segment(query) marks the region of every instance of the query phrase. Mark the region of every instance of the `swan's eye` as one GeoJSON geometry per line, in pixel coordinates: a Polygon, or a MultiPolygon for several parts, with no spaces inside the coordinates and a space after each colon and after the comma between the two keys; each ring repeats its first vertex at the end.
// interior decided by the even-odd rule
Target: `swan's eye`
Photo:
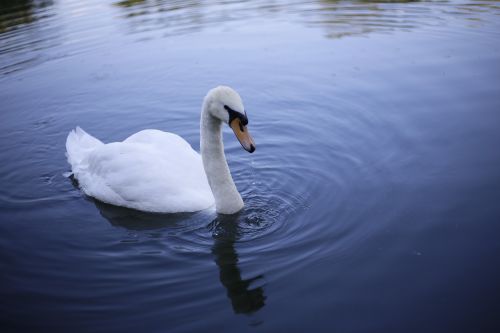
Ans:
{"type": "Polygon", "coordinates": [[[246,112],[245,115],[239,118],[241,119],[241,122],[245,127],[248,123],[248,119],[246,115],[246,112]]]}
{"type": "Polygon", "coordinates": [[[248,119],[246,115],[246,113],[242,114],[230,108],[229,106],[225,105],[224,106],[224,110],[225,108],[228,112],[229,118],[228,124],[229,124],[236,118],[240,119],[240,127],[242,123],[242,125],[245,126],[248,124],[248,119]]]}

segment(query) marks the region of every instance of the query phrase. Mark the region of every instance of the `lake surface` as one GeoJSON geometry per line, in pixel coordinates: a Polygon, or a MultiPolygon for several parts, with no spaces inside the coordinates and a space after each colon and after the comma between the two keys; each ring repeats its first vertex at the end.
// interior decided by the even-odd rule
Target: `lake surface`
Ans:
{"type": "Polygon", "coordinates": [[[0,331],[8,332],[499,332],[500,324],[500,1],[375,2],[369,1],[227,1],[223,2],[195,1],[8,1],[0,3],[0,331]],[[244,151],[227,127],[224,133],[227,161],[247,207],[236,217],[217,216],[212,208],[195,214],[153,215],[106,205],[85,197],[64,173],[70,170],[65,157],[65,136],[77,125],[105,142],[120,141],[140,129],[154,128],[177,133],[199,150],[199,117],[202,99],[209,89],[222,83],[233,87],[242,95],[258,151],[251,155],[244,151]]]}

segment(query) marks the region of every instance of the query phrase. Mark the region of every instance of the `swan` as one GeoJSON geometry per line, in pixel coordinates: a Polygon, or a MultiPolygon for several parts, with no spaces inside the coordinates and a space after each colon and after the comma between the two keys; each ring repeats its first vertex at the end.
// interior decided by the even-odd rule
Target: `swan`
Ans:
{"type": "Polygon", "coordinates": [[[252,154],[256,150],[255,144],[247,128],[248,120],[240,95],[230,87],[220,86],[209,91],[203,100],[200,123],[200,146],[201,156],[182,138],[176,134],[153,129],[143,130],[130,136],[122,142],[104,143],[92,136],[79,127],[70,131],[66,141],[66,156],[71,168],[69,175],[74,177],[85,194],[106,203],[148,212],[165,213],[194,212],[208,208],[214,205],[218,214],[233,214],[241,210],[244,204],[231,176],[224,152],[222,137],[222,126],[224,122],[230,126],[244,149],[252,154]]]}

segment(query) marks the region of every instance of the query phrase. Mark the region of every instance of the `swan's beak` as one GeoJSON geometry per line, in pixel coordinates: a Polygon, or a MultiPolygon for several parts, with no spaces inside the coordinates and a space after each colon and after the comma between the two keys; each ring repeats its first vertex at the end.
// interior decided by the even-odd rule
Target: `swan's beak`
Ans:
{"type": "Polygon", "coordinates": [[[244,126],[239,118],[236,118],[232,120],[230,124],[229,124],[240,143],[245,150],[251,153],[255,152],[255,144],[246,126],[244,126]]]}

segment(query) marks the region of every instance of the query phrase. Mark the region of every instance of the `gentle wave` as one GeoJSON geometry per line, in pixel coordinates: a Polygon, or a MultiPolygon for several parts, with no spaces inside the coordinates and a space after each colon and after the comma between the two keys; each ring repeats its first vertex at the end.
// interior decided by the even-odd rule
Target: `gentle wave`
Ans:
{"type": "Polygon", "coordinates": [[[167,36],[174,37],[203,30],[235,25],[241,26],[268,20],[291,20],[312,28],[322,28],[326,37],[333,38],[341,38],[353,35],[364,35],[372,33],[389,33],[395,31],[406,31],[418,28],[428,28],[440,33],[436,27],[456,23],[457,17],[470,23],[472,27],[486,19],[495,20],[500,13],[500,7],[495,1],[438,1],[384,1],[326,2],[320,1],[279,3],[273,4],[263,1],[250,2],[244,1],[205,2],[166,1],[110,1],[103,3],[99,1],[87,1],[83,4],[76,2],[48,2],[31,4],[26,7],[6,7],[0,16],[3,20],[0,26],[0,39],[4,46],[0,48],[0,74],[6,75],[36,66],[42,63],[104,48],[110,43],[121,43],[116,36],[111,41],[109,36],[118,28],[124,38],[129,34],[140,36],[138,41],[167,36]],[[122,22],[113,20],[114,16],[118,17],[122,22]],[[99,16],[100,12],[108,14],[99,16]]]}

